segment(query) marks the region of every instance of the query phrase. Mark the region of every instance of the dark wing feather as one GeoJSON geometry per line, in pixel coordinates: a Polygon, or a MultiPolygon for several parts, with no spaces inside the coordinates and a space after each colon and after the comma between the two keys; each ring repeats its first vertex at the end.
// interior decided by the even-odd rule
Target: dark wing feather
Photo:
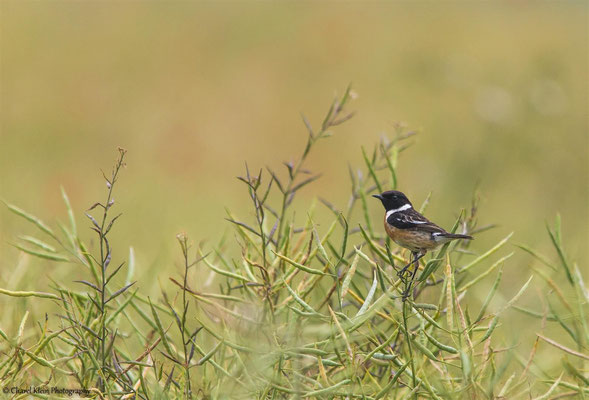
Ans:
{"type": "Polygon", "coordinates": [[[387,220],[389,224],[399,229],[412,230],[417,230],[425,232],[444,234],[447,232],[442,228],[430,221],[418,212],[411,208],[411,209],[401,212],[397,212],[390,215],[387,220]]]}

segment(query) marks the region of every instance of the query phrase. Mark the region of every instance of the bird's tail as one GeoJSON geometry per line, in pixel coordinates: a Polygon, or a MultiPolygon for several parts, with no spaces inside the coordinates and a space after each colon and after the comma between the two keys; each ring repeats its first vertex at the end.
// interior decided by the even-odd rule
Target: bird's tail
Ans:
{"type": "Polygon", "coordinates": [[[450,239],[463,239],[472,240],[475,239],[471,236],[462,234],[457,234],[447,233],[443,235],[443,236],[450,239]]]}

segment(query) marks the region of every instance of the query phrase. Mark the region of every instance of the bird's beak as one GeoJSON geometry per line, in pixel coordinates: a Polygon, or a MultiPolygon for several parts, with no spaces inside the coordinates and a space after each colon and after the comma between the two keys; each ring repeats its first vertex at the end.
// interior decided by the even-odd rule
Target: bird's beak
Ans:
{"type": "Polygon", "coordinates": [[[383,198],[380,194],[375,194],[371,196],[375,198],[376,198],[380,200],[384,199],[383,198]]]}

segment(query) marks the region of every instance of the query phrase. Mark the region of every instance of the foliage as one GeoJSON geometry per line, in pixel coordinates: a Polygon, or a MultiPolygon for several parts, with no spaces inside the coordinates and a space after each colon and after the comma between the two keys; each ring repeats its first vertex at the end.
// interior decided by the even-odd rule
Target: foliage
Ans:
{"type": "MultiPolygon", "coordinates": [[[[333,128],[354,116],[346,110],[354,94],[348,87],[343,96],[333,102],[317,130],[303,117],[308,133],[306,146],[297,161],[286,163],[283,175],[270,168],[252,174],[248,166],[242,178],[253,210],[251,221],[226,212],[234,228],[235,240],[224,238],[214,248],[193,247],[185,234],[178,235],[183,265],[181,278],[168,277],[178,290],[174,293],[163,292],[161,301],[152,300],[131,280],[135,266],[132,248],[127,261],[112,267],[113,246],[107,236],[120,216],[111,217],[114,187],[124,163],[125,150],[121,150],[112,173],[106,180],[107,200],[89,208],[103,211],[99,220],[86,213],[99,240],[95,252],[78,237],[76,220],[64,190],[62,195],[69,214],[69,226],[58,224],[58,231],[18,207],[7,205],[10,210],[35,225],[44,239],[26,236],[15,246],[30,255],[55,262],[75,262],[87,269],[88,279],[77,282],[81,287],[54,281],[51,293],[0,290],[1,294],[13,297],[31,297],[30,302],[53,301],[58,315],[33,324],[25,313],[15,335],[1,331],[0,379],[4,387],[63,383],[88,388],[91,396],[103,398],[255,398],[266,399],[293,398],[399,399],[420,398],[550,398],[589,395],[587,372],[589,332],[586,315],[589,296],[578,266],[567,258],[560,231],[560,218],[548,231],[558,258],[558,264],[523,244],[518,247],[542,263],[531,270],[551,288],[541,312],[518,305],[534,281],[531,277],[496,307],[490,306],[500,289],[504,267],[513,253],[505,254],[510,234],[488,250],[472,250],[466,242],[451,242],[427,257],[409,298],[402,298],[407,284],[394,273],[408,262],[408,253],[391,244],[381,228],[369,216],[370,194],[398,187],[396,169],[399,156],[410,146],[414,133],[399,123],[391,140],[384,139],[370,151],[362,149],[364,168],[350,170],[352,193],[344,208],[323,199],[319,200],[333,219],[324,231],[314,221],[319,212],[315,203],[301,219],[290,210],[299,192],[320,177],[304,168],[318,141],[330,136],[333,128]],[[509,308],[540,321],[541,329],[533,343],[518,344],[531,350],[526,360],[515,352],[517,344],[497,343],[495,334],[509,308]],[[545,372],[533,362],[541,342],[548,343],[562,361],[562,373],[555,375],[545,372]],[[483,304],[476,310],[468,298],[472,287],[486,281],[491,285],[483,304]],[[548,324],[558,328],[576,344],[573,349],[543,331],[548,324]],[[215,282],[219,291],[205,292],[215,282]],[[126,268],[127,277],[118,277],[126,268]]],[[[461,212],[452,230],[477,235],[493,226],[477,227],[478,202],[476,196],[468,212],[461,212]]]]}

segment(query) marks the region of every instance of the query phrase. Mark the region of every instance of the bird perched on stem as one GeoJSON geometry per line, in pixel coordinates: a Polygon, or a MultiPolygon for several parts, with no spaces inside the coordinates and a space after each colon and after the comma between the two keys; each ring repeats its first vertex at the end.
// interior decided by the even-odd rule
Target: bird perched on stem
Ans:
{"type": "Polygon", "coordinates": [[[399,191],[391,190],[373,196],[381,201],[386,211],[384,219],[384,225],[387,235],[397,244],[411,251],[412,253],[412,260],[397,273],[403,280],[405,273],[411,265],[416,264],[410,279],[407,289],[403,295],[405,299],[408,295],[411,287],[411,283],[418,268],[419,260],[424,257],[428,250],[432,250],[441,245],[455,239],[466,239],[470,240],[474,237],[467,235],[450,233],[427,219],[417,211],[413,207],[406,195],[399,191]]]}

